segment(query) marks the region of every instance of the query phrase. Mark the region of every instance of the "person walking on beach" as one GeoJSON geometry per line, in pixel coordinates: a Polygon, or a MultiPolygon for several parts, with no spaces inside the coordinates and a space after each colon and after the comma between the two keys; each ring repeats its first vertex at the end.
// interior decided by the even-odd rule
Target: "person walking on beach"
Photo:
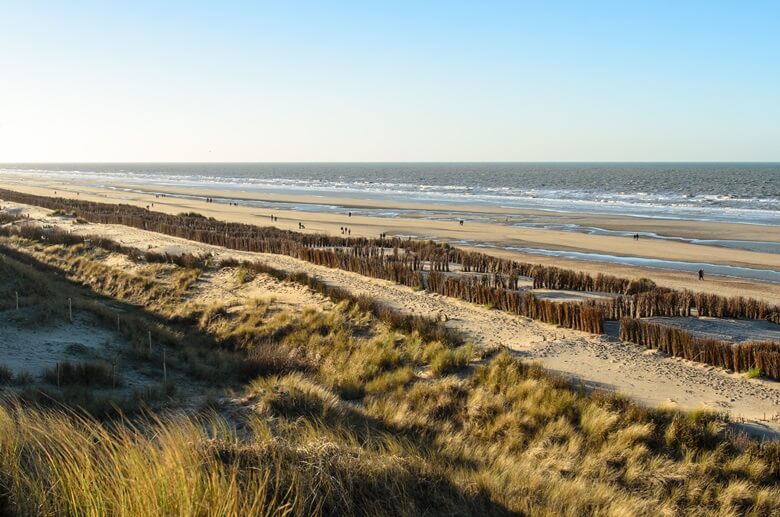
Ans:
{"type": "Polygon", "coordinates": [[[704,274],[703,269],[700,269],[698,272],[698,277],[701,282],[704,278],[704,274]]]}

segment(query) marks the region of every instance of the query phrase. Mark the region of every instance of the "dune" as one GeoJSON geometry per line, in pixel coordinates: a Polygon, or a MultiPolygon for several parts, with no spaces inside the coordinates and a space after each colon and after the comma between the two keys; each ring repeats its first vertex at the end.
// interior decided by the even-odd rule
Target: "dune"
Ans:
{"type": "MultiPolygon", "coordinates": [[[[217,259],[260,260],[271,267],[290,272],[303,272],[328,284],[346,289],[354,295],[367,295],[382,303],[407,313],[446,319],[448,326],[461,332],[481,348],[507,347],[520,357],[538,362],[548,369],[575,380],[590,388],[620,393],[651,407],[667,405],[688,410],[707,408],[725,412],[737,421],[746,420],[767,436],[780,436],[780,383],[757,379],[692,362],[670,357],[616,339],[609,328],[606,335],[596,335],[560,328],[485,307],[341,270],[316,265],[283,255],[236,251],[121,225],[86,223],[76,225],[72,219],[52,216],[50,211],[25,205],[11,205],[14,209],[43,224],[60,227],[78,235],[101,235],[142,251],[211,254],[217,259]]],[[[581,299],[583,293],[553,292],[546,290],[546,296],[581,299]]]]}

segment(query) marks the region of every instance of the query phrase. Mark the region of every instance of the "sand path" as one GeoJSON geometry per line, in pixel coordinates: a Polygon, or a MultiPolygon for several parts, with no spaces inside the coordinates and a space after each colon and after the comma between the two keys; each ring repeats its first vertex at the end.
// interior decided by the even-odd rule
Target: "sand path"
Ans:
{"type": "MultiPolygon", "coordinates": [[[[302,271],[357,294],[367,294],[382,302],[411,313],[429,316],[445,315],[451,327],[461,331],[479,347],[503,346],[515,351],[521,357],[539,362],[548,369],[577,380],[590,387],[597,387],[621,393],[650,406],[665,406],[692,409],[708,408],[727,412],[736,420],[746,419],[753,430],[780,438],[780,383],[756,379],[746,379],[744,375],[730,374],[720,369],[674,358],[605,336],[597,336],[555,327],[499,311],[491,310],[455,299],[418,291],[386,281],[368,278],[354,273],[318,266],[286,256],[236,251],[118,225],[74,224],[70,220],[48,217],[48,211],[35,207],[15,207],[44,223],[56,225],[80,235],[99,234],[140,249],[161,252],[213,253],[218,258],[233,258],[262,261],[273,267],[289,271],[302,271]]],[[[285,297],[289,304],[293,292],[286,292],[285,297]]]]}

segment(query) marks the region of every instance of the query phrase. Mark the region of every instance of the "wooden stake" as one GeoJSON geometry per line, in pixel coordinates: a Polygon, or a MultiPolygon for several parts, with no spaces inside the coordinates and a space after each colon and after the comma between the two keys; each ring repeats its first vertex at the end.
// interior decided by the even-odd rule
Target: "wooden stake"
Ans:
{"type": "Polygon", "coordinates": [[[16,305],[16,310],[18,313],[19,309],[19,296],[18,291],[15,291],[16,305]]]}
{"type": "Polygon", "coordinates": [[[56,364],[56,372],[57,386],[59,389],[60,385],[60,364],[58,361],[56,364]]]}
{"type": "Polygon", "coordinates": [[[164,346],[163,348],[163,369],[164,383],[167,383],[167,374],[166,355],[166,350],[164,346]]]}
{"type": "Polygon", "coordinates": [[[117,328],[117,332],[120,332],[120,318],[118,314],[117,315],[116,320],[117,328]]]}
{"type": "Polygon", "coordinates": [[[151,331],[148,331],[148,340],[149,352],[151,355],[152,349],[152,338],[151,331]]]}
{"type": "Polygon", "coordinates": [[[73,322],[72,305],[72,299],[70,298],[68,298],[69,314],[69,319],[71,323],[73,322]]]}

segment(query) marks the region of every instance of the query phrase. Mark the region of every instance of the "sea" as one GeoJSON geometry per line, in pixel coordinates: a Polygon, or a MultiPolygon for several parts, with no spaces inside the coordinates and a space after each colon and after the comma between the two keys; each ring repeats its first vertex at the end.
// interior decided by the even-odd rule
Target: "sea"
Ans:
{"type": "Polygon", "coordinates": [[[146,190],[159,186],[203,187],[215,190],[215,195],[239,196],[239,192],[266,192],[334,197],[521,208],[569,212],[773,225],[780,224],[780,163],[190,163],[72,164],[0,164],[0,173],[25,173],[36,175],[71,177],[98,185],[119,181],[146,190]]]}

